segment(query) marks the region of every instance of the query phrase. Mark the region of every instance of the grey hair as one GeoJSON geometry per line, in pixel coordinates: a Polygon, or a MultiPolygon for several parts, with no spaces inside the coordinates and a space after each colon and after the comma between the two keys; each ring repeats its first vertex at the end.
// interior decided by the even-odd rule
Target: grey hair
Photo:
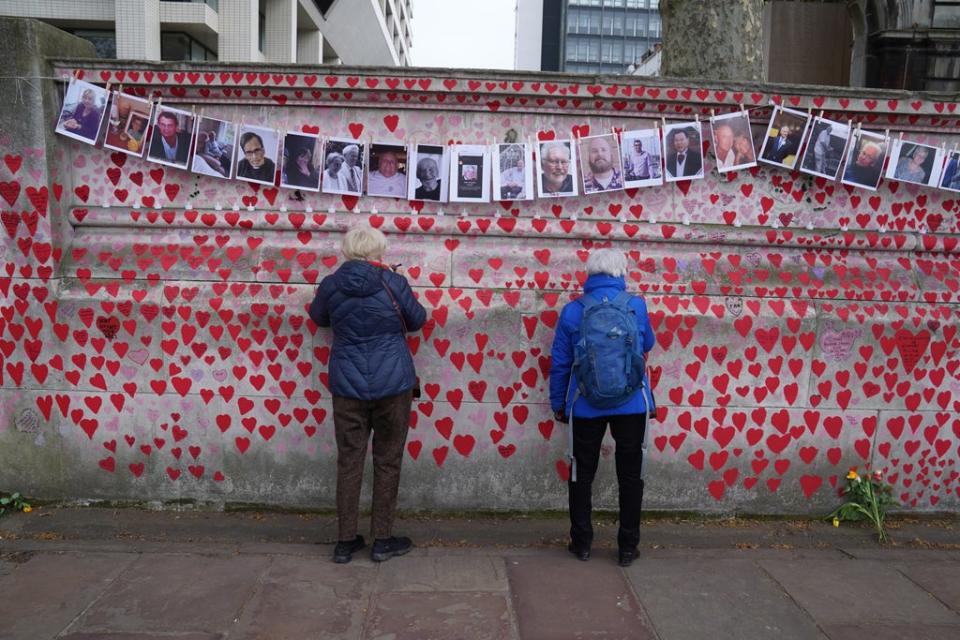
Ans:
{"type": "Polygon", "coordinates": [[[345,235],[342,241],[341,250],[344,256],[349,260],[358,260],[371,259],[378,260],[382,259],[386,249],[387,241],[385,235],[377,229],[367,226],[351,228],[345,235]]]}
{"type": "Polygon", "coordinates": [[[342,153],[345,157],[348,153],[351,154],[355,153],[359,157],[359,146],[355,144],[351,144],[345,146],[342,151],[342,153]]]}
{"type": "Polygon", "coordinates": [[[570,156],[570,150],[566,144],[555,141],[545,142],[541,147],[541,153],[544,159],[552,149],[560,149],[569,160],[570,156]]]}
{"type": "Polygon", "coordinates": [[[622,277],[626,276],[627,270],[627,261],[624,253],[620,251],[610,248],[602,248],[591,252],[586,263],[586,270],[588,275],[599,274],[601,273],[616,277],[622,277]]]}

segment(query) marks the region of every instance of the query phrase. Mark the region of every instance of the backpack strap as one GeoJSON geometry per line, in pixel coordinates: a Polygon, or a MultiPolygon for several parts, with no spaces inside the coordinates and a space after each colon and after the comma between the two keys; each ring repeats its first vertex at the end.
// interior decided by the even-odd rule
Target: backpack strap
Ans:
{"type": "Polygon", "coordinates": [[[601,303],[593,296],[589,294],[585,294],[575,300],[584,307],[584,311],[601,303]]]}
{"type": "Polygon", "coordinates": [[[632,314],[634,313],[633,309],[629,307],[629,303],[633,296],[626,291],[622,291],[614,298],[612,302],[617,305],[621,305],[628,308],[632,314]]]}

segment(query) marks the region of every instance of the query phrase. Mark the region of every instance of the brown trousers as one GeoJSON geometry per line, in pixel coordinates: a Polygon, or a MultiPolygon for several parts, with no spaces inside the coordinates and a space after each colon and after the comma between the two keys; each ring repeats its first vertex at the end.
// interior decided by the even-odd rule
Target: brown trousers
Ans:
{"type": "Polygon", "coordinates": [[[371,431],[373,432],[373,465],[374,469],[371,526],[373,538],[386,538],[391,536],[404,448],[409,425],[412,397],[412,391],[376,400],[362,400],[333,396],[333,412],[336,440],[338,451],[336,500],[340,540],[353,540],[357,534],[360,496],[364,464],[371,431]]]}

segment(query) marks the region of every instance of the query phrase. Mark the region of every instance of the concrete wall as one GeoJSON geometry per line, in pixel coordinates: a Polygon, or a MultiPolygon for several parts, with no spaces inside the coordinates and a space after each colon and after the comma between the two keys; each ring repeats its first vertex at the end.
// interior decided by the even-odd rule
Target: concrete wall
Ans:
{"type": "MultiPolygon", "coordinates": [[[[401,262],[432,319],[411,341],[426,396],[415,406],[402,479],[401,506],[408,509],[564,509],[563,431],[550,420],[546,386],[553,329],[560,307],[576,295],[588,249],[609,243],[629,253],[631,289],[646,295],[659,342],[652,356],[663,421],[652,425],[647,508],[818,514],[830,511],[850,466],[883,468],[908,511],[955,511],[960,507],[957,322],[957,200],[952,193],[886,182],[873,194],[767,166],[719,177],[708,159],[706,180],[598,196],[485,205],[426,205],[415,211],[404,201],[309,194],[300,202],[288,191],[204,178],[57,138],[52,133],[58,96],[46,88],[22,104],[7,90],[3,131],[33,112],[22,137],[8,139],[1,171],[4,228],[0,256],[0,485],[43,498],[266,503],[287,506],[332,507],[335,457],[326,374],[329,334],[312,326],[304,312],[318,280],[337,266],[340,235],[353,225],[373,223],[389,234],[389,261],[401,262]]],[[[222,117],[367,140],[488,142],[512,131],[529,140],[652,126],[661,120],[753,107],[758,141],[771,99],[952,146],[957,139],[956,96],[829,91],[774,85],[689,86],[670,80],[404,69],[172,66],[111,61],[61,60],[52,63],[57,75],[74,73],[222,117]]],[[[598,507],[616,507],[610,442],[596,489],[598,507]]]]}

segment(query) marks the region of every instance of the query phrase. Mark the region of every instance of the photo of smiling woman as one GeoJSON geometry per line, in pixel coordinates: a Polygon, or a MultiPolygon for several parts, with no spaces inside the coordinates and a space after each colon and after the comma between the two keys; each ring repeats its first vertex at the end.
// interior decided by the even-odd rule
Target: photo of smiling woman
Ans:
{"type": "Polygon", "coordinates": [[[239,132],[239,144],[237,145],[236,174],[236,179],[259,184],[273,185],[275,181],[277,159],[279,143],[279,137],[276,130],[249,125],[241,125],[239,132]]]}
{"type": "Polygon", "coordinates": [[[107,100],[107,93],[105,89],[81,80],[73,79],[68,87],[59,119],[56,131],[61,134],[89,144],[95,144],[97,140],[104,117],[107,100]]]}

